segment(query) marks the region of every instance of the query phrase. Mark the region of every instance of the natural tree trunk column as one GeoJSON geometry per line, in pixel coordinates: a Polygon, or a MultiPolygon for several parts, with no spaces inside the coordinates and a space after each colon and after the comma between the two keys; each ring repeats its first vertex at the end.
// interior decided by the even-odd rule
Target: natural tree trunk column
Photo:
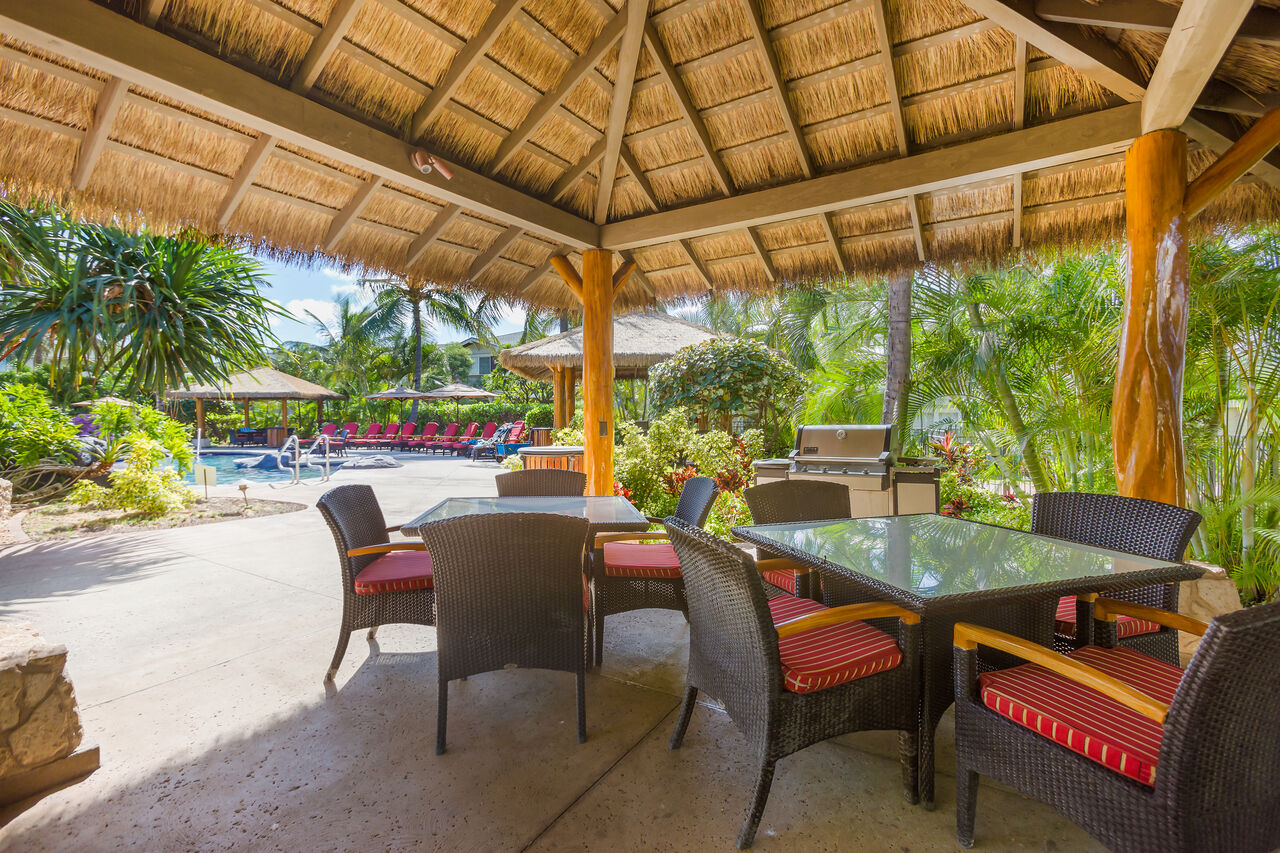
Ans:
{"type": "Polygon", "coordinates": [[[898,412],[905,394],[910,367],[911,353],[911,273],[906,273],[890,279],[888,295],[888,330],[886,359],[887,372],[881,424],[897,424],[898,412]]]}
{"type": "Polygon", "coordinates": [[[612,495],[614,490],[613,463],[614,423],[613,412],[613,306],[612,251],[589,248],[583,252],[582,288],[583,292],[583,345],[584,459],[588,480],[587,491],[588,495],[612,495]]]}
{"type": "Polygon", "coordinates": [[[1128,256],[1128,277],[1112,415],[1112,422],[1118,490],[1121,495],[1185,506],[1185,482],[1181,414],[1188,304],[1188,262],[1183,206],[1187,172],[1187,139],[1180,131],[1162,130],[1139,136],[1126,155],[1126,189],[1128,256]]]}
{"type": "Polygon", "coordinates": [[[569,423],[566,414],[566,404],[567,400],[565,368],[551,367],[553,390],[553,403],[554,419],[553,424],[556,429],[564,428],[569,423]]]}

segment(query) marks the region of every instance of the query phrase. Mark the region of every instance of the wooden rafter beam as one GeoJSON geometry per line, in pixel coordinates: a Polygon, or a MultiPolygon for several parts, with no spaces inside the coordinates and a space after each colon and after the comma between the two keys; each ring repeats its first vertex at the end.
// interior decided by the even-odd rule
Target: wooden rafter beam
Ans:
{"type": "Polygon", "coordinates": [[[1225,52],[1230,47],[1237,29],[1252,6],[1252,0],[1184,0],[1173,28],[1150,79],[1143,103],[1143,132],[1179,127],[1188,116],[1225,52]]]}
{"type": "Polygon", "coordinates": [[[143,22],[148,26],[154,27],[158,21],[168,0],[145,0],[141,7],[141,17],[143,22]]]}
{"type": "Polygon", "coordinates": [[[498,235],[490,246],[481,254],[477,257],[470,267],[467,274],[468,280],[475,282],[501,255],[520,235],[523,229],[518,226],[511,226],[498,235]]]}
{"type": "MultiPolygon", "coordinates": [[[[1229,120],[1220,114],[1196,110],[1180,128],[1193,140],[1222,156],[1239,141],[1240,136],[1229,120]]],[[[1280,188],[1280,154],[1272,153],[1258,161],[1250,168],[1249,172],[1274,187],[1280,188]]]]}
{"type": "Polygon", "coordinates": [[[326,251],[332,251],[352,223],[360,214],[384,180],[379,176],[374,176],[363,183],[356,191],[350,200],[337,214],[332,221],[325,238],[323,246],[326,251]]]}
{"type": "Polygon", "coordinates": [[[620,151],[620,157],[624,165],[630,173],[650,206],[656,211],[661,209],[657,196],[652,186],[648,174],[642,169],[628,146],[624,143],[620,151]]]}
{"type": "Polygon", "coordinates": [[[330,12],[328,19],[318,35],[314,38],[290,84],[293,91],[303,94],[311,89],[326,64],[354,22],[364,0],[337,0],[330,12]]]}
{"type": "Polygon", "coordinates": [[[111,77],[104,86],[98,97],[94,112],[93,121],[80,145],[71,184],[78,190],[84,190],[88,184],[100,156],[109,138],[111,128],[128,92],[129,84],[118,77],[111,77]]]}
{"type": "Polygon", "coordinates": [[[591,46],[570,65],[556,87],[544,94],[517,127],[504,138],[487,169],[490,175],[498,172],[543,122],[555,108],[559,107],[567,97],[621,36],[627,24],[626,14],[620,11],[604,28],[591,46]]]}
{"type": "Polygon", "coordinates": [[[655,26],[650,22],[646,27],[645,42],[659,70],[659,74],[672,89],[683,119],[693,131],[693,135],[704,157],[710,165],[721,192],[727,196],[733,193],[733,183],[723,162],[716,152],[702,115],[694,105],[684,81],[670,59],[655,26]]]}
{"type": "Polygon", "coordinates": [[[762,241],[756,228],[750,227],[745,231],[753,252],[764,267],[768,281],[772,283],[777,280],[776,269],[769,253],[762,241]]]}
{"type": "MultiPolygon", "coordinates": [[[[1015,57],[1013,107],[1013,126],[1016,130],[1025,127],[1026,105],[1027,43],[1023,38],[1017,38],[1015,44],[1015,57]]],[[[1023,174],[1019,173],[1012,177],[1013,206],[1012,246],[1016,249],[1021,247],[1021,237],[1023,213],[1023,174]]]]}
{"type": "Polygon", "coordinates": [[[450,65],[427,97],[415,112],[411,124],[411,139],[417,140],[422,137],[434,118],[456,92],[466,78],[507,26],[520,7],[523,0],[498,0],[479,32],[465,43],[455,55],[450,65]]]}
{"type": "Polygon", "coordinates": [[[604,156],[606,144],[606,139],[602,137],[592,147],[579,161],[563,172],[550,189],[549,196],[551,201],[556,202],[604,156]]]}
{"type": "Polygon", "coordinates": [[[89,0],[43,0],[38,4],[21,0],[0,0],[0,31],[13,38],[96,69],[185,104],[272,136],[343,164],[450,203],[456,203],[507,224],[520,224],[533,233],[575,246],[595,245],[598,227],[570,213],[491,179],[454,164],[452,180],[420,173],[409,163],[409,150],[403,140],[282,87],[89,0]]]}
{"type": "Polygon", "coordinates": [[[918,259],[921,261],[925,261],[925,247],[923,237],[924,233],[919,208],[919,203],[917,195],[912,195],[907,200],[911,223],[911,231],[918,259]]]}
{"type": "MultiPolygon", "coordinates": [[[[1169,33],[1174,27],[1180,7],[1156,0],[1108,0],[1104,3],[1093,3],[1086,0],[1036,0],[1035,13],[1043,20],[1087,26],[1160,33],[1169,33]]],[[[1273,46],[1280,46],[1280,12],[1259,6],[1248,12],[1236,33],[1237,39],[1273,46]]]]}
{"type": "Polygon", "coordinates": [[[822,227],[825,239],[835,258],[839,269],[843,273],[848,274],[849,268],[844,256],[840,240],[836,232],[832,212],[825,212],[819,216],[819,222],[822,227]]]}
{"type": "Polygon", "coordinates": [[[1036,15],[1033,0],[963,0],[964,4],[995,23],[1103,86],[1127,101],[1141,101],[1146,90],[1140,82],[1142,77],[1130,59],[1109,42],[1094,37],[1073,25],[1043,20],[1036,15]]]}
{"type": "Polygon", "coordinates": [[[605,134],[606,144],[600,167],[596,199],[594,207],[594,220],[598,225],[607,221],[615,183],[626,124],[630,113],[632,90],[643,41],[648,0],[626,0],[626,27],[619,44],[617,73],[612,95],[610,111],[605,134]]]}
{"type": "Polygon", "coordinates": [[[223,229],[227,226],[245,194],[253,184],[253,180],[270,155],[275,146],[276,139],[268,134],[261,134],[251,145],[220,205],[216,217],[217,226],[223,229]]]}
{"type": "Polygon", "coordinates": [[[759,0],[741,0],[746,10],[752,38],[764,55],[764,68],[768,81],[778,100],[779,109],[786,129],[795,147],[804,177],[811,178],[814,172],[813,160],[806,143],[794,108],[788,96],[788,90],[768,31],[765,26],[759,0]]]}
{"type": "Polygon", "coordinates": [[[841,172],[609,224],[601,228],[601,243],[605,248],[624,249],[778,222],[957,186],[1083,160],[1123,151],[1140,133],[1140,105],[1128,104],[1079,116],[841,172]]]}
{"type": "Polygon", "coordinates": [[[887,27],[883,2],[877,0],[871,4],[872,19],[878,52],[884,72],[884,81],[889,100],[889,106],[893,121],[899,155],[905,156],[908,152],[908,141],[902,109],[902,102],[893,60],[892,46],[887,27]]]}
{"type": "Polygon", "coordinates": [[[422,256],[433,243],[437,241],[442,233],[462,212],[461,205],[451,204],[438,212],[424,231],[415,238],[408,248],[406,253],[405,266],[410,267],[422,256]]]}
{"type": "Polygon", "coordinates": [[[689,259],[690,263],[708,289],[712,288],[713,284],[709,271],[706,265],[696,253],[690,241],[686,239],[677,241],[680,247],[689,259]]]}
{"type": "Polygon", "coordinates": [[[1184,199],[1184,215],[1189,218],[1198,214],[1224,191],[1242,177],[1260,161],[1280,142],[1280,108],[1260,119],[1252,126],[1210,166],[1188,185],[1184,199]]]}

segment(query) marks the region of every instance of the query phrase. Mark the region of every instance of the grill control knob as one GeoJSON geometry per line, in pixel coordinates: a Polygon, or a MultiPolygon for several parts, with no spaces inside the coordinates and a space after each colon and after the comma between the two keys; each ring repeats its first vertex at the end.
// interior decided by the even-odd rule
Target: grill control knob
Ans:
{"type": "Polygon", "coordinates": [[[836,439],[843,441],[847,436],[847,431],[843,429],[838,429],[835,433],[836,439]]]}

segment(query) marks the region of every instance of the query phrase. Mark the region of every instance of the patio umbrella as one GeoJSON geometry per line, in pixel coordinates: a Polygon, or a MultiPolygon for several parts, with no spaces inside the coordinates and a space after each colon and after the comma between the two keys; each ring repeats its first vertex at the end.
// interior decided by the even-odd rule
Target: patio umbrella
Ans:
{"type": "Polygon", "coordinates": [[[419,391],[401,386],[396,387],[369,395],[365,395],[364,399],[373,400],[402,400],[426,398],[432,396],[428,393],[419,391]]]}
{"type": "Polygon", "coordinates": [[[460,407],[460,400],[465,399],[493,399],[500,395],[461,383],[452,383],[423,393],[423,396],[438,399],[452,399],[459,408],[455,412],[455,418],[460,407]]]}
{"type": "Polygon", "coordinates": [[[131,407],[137,406],[137,403],[114,396],[105,396],[91,400],[82,401],[71,404],[74,407],[92,407],[99,404],[108,403],[131,407]]]}

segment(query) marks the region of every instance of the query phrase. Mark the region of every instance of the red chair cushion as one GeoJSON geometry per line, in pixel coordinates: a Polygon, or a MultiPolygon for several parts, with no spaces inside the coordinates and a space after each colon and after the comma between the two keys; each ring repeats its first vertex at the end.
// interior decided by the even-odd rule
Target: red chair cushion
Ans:
{"type": "MultiPolygon", "coordinates": [[[[979,680],[982,703],[997,713],[1123,775],[1153,786],[1163,730],[1160,724],[1129,709],[1101,693],[1034,664],[1025,664],[1005,670],[981,674],[979,680]]],[[[1123,647],[1111,649],[1087,645],[1068,656],[1107,673],[1160,702],[1171,703],[1183,673],[1181,669],[1123,647]]]]}
{"type": "Polygon", "coordinates": [[[358,573],[354,581],[354,589],[357,594],[372,594],[433,588],[432,560],[427,551],[393,551],[380,556],[358,573]]]}
{"type": "MultiPolygon", "coordinates": [[[[894,638],[861,620],[811,630],[778,640],[785,688],[792,692],[805,694],[845,683],[896,667],[901,663],[902,655],[894,638]]],[[[803,598],[775,598],[768,602],[775,625],[827,609],[822,604],[803,598]]]]}
{"type": "Polygon", "coordinates": [[[668,543],[650,543],[608,542],[603,547],[605,570],[606,576],[642,578],[681,578],[680,566],[673,547],[668,543]]]}
{"type": "Polygon", "coordinates": [[[762,570],[761,575],[764,580],[774,586],[778,587],[787,591],[794,595],[797,590],[797,576],[795,572],[791,570],[781,569],[762,570]]]}
{"type": "MultiPolygon", "coordinates": [[[[1077,600],[1075,596],[1066,596],[1059,600],[1055,616],[1055,633],[1066,636],[1076,636],[1077,600]]],[[[1123,638],[1143,634],[1154,633],[1160,630],[1161,626],[1157,623],[1122,615],[1117,617],[1117,629],[1118,637],[1123,638]]]]}

